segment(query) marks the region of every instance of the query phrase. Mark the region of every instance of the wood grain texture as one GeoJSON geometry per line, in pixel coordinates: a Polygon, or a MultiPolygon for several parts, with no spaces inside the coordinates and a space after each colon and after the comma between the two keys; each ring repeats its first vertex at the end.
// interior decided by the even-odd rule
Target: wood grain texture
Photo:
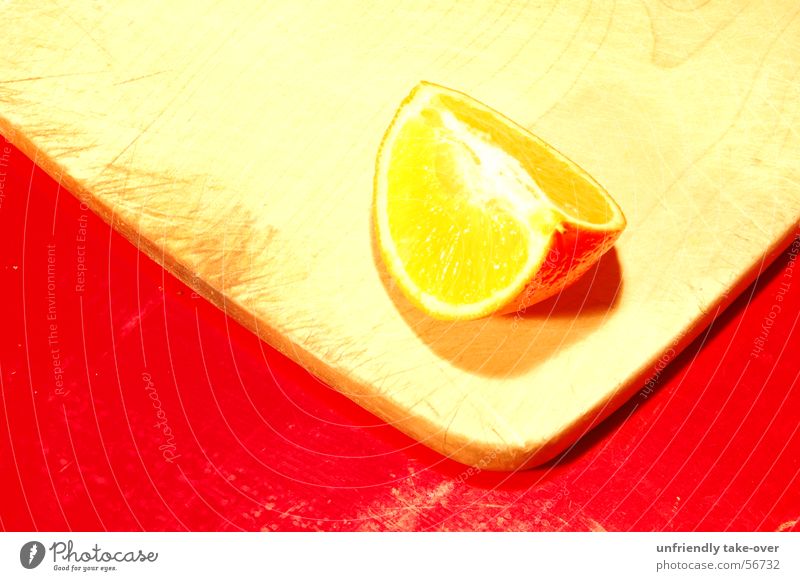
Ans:
{"type": "Polygon", "coordinates": [[[4,2],[0,28],[6,54],[0,63],[0,130],[13,142],[132,241],[256,333],[369,410],[437,450],[463,462],[493,469],[513,469],[545,462],[636,392],[661,359],[669,360],[751,279],[759,265],[780,250],[800,216],[800,21],[794,2],[622,1],[613,2],[334,2],[239,3],[227,6],[214,2],[119,2],[112,11],[102,4],[4,2]],[[400,99],[422,78],[465,91],[528,127],[587,169],[617,198],[630,222],[615,251],[571,290],[523,314],[455,324],[429,320],[404,301],[377,261],[371,236],[370,209],[374,158],[380,139],[400,99]]]}

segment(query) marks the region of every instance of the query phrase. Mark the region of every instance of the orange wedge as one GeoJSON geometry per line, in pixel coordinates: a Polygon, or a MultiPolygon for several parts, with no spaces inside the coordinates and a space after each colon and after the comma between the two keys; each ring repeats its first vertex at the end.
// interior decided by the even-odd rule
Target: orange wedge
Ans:
{"type": "Polygon", "coordinates": [[[386,267],[408,299],[427,314],[440,319],[475,319],[495,313],[519,310],[552,296],[581,276],[613,245],[627,223],[617,203],[585,171],[537,137],[493,109],[460,92],[423,81],[402,102],[383,139],[377,158],[374,197],[376,237],[386,267]]]}

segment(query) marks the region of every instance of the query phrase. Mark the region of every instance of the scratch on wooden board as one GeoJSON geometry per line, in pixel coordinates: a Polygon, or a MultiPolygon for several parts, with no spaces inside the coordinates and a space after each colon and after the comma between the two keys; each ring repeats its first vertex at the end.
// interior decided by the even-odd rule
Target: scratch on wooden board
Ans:
{"type": "Polygon", "coordinates": [[[68,18],[75,26],[81,30],[85,38],[89,39],[101,52],[105,54],[109,61],[109,63],[113,62],[113,57],[106,47],[101,44],[91,33],[88,29],[77,20],[67,11],[63,11],[62,14],[68,18]]]}
{"type": "Polygon", "coordinates": [[[167,111],[168,107],[165,107],[144,126],[108,163],[107,166],[109,169],[116,164],[117,161],[129,150],[133,147],[135,143],[149,131],[153,126],[167,111]]]}
{"type": "MultiPolygon", "coordinates": [[[[448,423],[444,431],[443,443],[446,447],[452,425],[456,418],[460,412],[468,396],[468,393],[464,393],[454,407],[454,410],[448,423]]],[[[431,405],[428,403],[429,407],[431,405]]]]}
{"type": "Polygon", "coordinates": [[[170,72],[168,68],[163,70],[161,70],[133,77],[122,80],[114,83],[115,86],[118,86],[147,79],[170,72]]]}
{"type": "Polygon", "coordinates": [[[17,83],[29,82],[74,76],[84,75],[99,74],[106,72],[104,71],[84,71],[65,73],[35,76],[0,80],[0,85],[4,85],[8,84],[17,83]]]}

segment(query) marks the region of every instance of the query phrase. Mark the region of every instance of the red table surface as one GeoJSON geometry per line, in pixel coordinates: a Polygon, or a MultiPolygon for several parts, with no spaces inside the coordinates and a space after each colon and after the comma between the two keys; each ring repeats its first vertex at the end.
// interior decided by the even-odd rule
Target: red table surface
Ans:
{"type": "Polygon", "coordinates": [[[266,345],[147,258],[13,147],[0,141],[0,243],[2,250],[0,384],[0,527],[9,530],[795,530],[800,509],[799,358],[800,266],[794,263],[800,240],[760,274],[759,279],[684,352],[651,381],[654,391],[640,394],[559,458],[540,468],[516,473],[481,472],[440,456],[372,416],[266,345]]]}

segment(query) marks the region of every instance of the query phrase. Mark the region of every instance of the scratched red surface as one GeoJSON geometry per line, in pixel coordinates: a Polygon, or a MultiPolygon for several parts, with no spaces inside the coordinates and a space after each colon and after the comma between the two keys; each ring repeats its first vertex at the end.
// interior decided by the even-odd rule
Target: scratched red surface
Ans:
{"type": "Polygon", "coordinates": [[[568,452],[542,468],[512,474],[477,472],[424,448],[328,388],[197,296],[112,230],[14,148],[0,143],[0,224],[0,322],[0,527],[8,530],[792,530],[800,512],[800,455],[798,371],[800,272],[789,249],[692,346],[654,379],[655,391],[638,396],[568,452]]]}

